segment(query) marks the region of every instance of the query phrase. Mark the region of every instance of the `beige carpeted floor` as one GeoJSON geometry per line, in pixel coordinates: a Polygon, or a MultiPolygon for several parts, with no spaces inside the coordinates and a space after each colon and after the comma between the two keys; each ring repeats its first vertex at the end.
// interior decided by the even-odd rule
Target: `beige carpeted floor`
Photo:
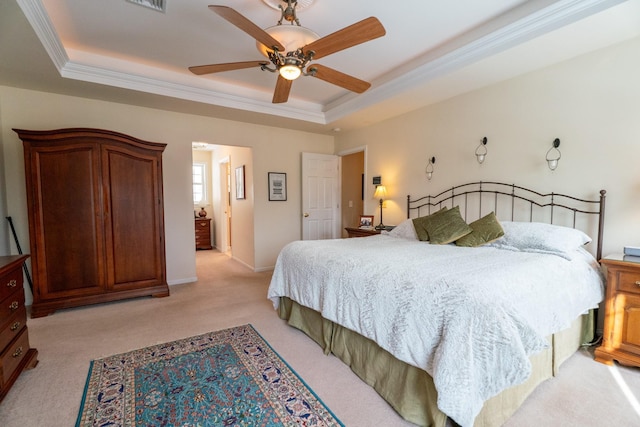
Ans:
{"type": "MultiPolygon", "coordinates": [[[[71,426],[75,423],[90,360],[147,346],[250,322],[348,427],[393,426],[409,426],[369,387],[333,356],[325,356],[319,347],[302,333],[284,324],[277,316],[266,296],[271,273],[255,273],[216,250],[197,252],[198,282],[171,287],[171,296],[167,298],[146,298],[60,311],[45,318],[28,319],[31,344],[38,349],[40,364],[34,369],[23,373],[0,406],[0,427],[71,426]]],[[[564,364],[559,376],[542,384],[506,425],[510,427],[545,426],[640,426],[640,408],[629,403],[640,398],[640,369],[620,367],[613,369],[593,361],[588,351],[579,351],[564,364]],[[622,392],[625,386],[631,391],[630,401],[622,392]],[[614,377],[618,374],[623,382],[621,386],[614,377]]]]}

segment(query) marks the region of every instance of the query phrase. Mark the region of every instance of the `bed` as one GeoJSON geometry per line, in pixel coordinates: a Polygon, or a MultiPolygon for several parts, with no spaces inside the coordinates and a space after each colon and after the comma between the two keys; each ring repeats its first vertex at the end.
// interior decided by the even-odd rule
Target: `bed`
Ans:
{"type": "Polygon", "coordinates": [[[268,293],[281,317],[316,341],[327,354],[333,353],[382,396],[404,419],[422,426],[497,426],[508,419],[537,385],[554,375],[562,362],[593,337],[595,310],[603,297],[603,282],[598,263],[602,248],[605,190],[594,201],[555,193],[545,194],[511,184],[492,182],[477,182],[456,186],[438,194],[417,198],[407,197],[407,220],[388,233],[364,238],[291,242],[279,254],[268,293]]]}

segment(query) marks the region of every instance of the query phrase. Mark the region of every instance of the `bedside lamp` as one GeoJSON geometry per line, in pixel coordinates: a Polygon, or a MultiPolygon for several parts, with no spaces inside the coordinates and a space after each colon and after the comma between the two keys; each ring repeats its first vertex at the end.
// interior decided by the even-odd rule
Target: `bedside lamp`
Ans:
{"type": "Polygon", "coordinates": [[[385,198],[386,200],[387,195],[387,191],[385,186],[383,185],[378,185],[375,190],[374,197],[379,199],[380,209],[380,224],[375,227],[376,230],[384,230],[385,228],[382,221],[382,216],[383,202],[385,198]]]}

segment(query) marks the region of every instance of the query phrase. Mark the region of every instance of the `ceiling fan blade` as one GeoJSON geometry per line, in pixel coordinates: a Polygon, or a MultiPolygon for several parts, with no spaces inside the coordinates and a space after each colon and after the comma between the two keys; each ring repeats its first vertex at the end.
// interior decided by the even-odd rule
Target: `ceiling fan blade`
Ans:
{"type": "Polygon", "coordinates": [[[361,93],[367,90],[371,85],[370,83],[356,78],[331,68],[317,64],[312,64],[307,69],[307,73],[326,82],[336,85],[357,93],[361,93]]]}
{"type": "Polygon", "coordinates": [[[209,5],[209,9],[254,38],[257,41],[270,48],[277,48],[277,51],[284,52],[285,48],[281,43],[255,24],[235,10],[227,6],[215,5],[209,5]]]}
{"type": "Polygon", "coordinates": [[[263,60],[261,61],[250,61],[227,63],[215,64],[196,66],[189,67],[189,70],[193,73],[197,75],[201,75],[220,72],[242,69],[256,67],[264,64],[268,64],[268,62],[263,60]]]}
{"type": "Polygon", "coordinates": [[[385,35],[386,31],[377,18],[370,17],[335,32],[319,39],[303,47],[303,52],[308,53],[310,50],[316,52],[313,56],[314,60],[345,49],[385,35]]]}
{"type": "Polygon", "coordinates": [[[282,103],[287,102],[293,81],[284,78],[279,74],[278,77],[273,97],[272,103],[282,103]]]}

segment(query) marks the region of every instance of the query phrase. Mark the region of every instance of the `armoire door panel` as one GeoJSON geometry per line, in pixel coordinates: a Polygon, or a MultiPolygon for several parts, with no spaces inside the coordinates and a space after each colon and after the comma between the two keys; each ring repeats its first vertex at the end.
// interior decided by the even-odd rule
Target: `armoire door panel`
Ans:
{"type": "Polygon", "coordinates": [[[60,150],[51,149],[37,153],[36,163],[39,185],[35,190],[39,205],[47,208],[40,211],[40,223],[42,236],[38,250],[43,256],[37,259],[47,261],[36,274],[46,274],[46,287],[40,290],[45,297],[60,297],[68,295],[100,292],[104,279],[102,266],[99,261],[102,257],[102,227],[100,215],[95,209],[96,197],[100,191],[98,178],[100,165],[94,147],[87,146],[74,149],[60,150]]]}
{"type": "Polygon", "coordinates": [[[162,270],[159,262],[162,243],[159,239],[158,202],[158,189],[156,184],[158,175],[157,158],[138,155],[134,156],[128,150],[108,148],[103,151],[103,165],[108,168],[106,184],[109,188],[108,225],[107,229],[112,235],[106,240],[113,243],[112,247],[108,248],[110,268],[107,269],[113,276],[107,281],[115,287],[132,285],[137,282],[162,280],[162,270]]]}

